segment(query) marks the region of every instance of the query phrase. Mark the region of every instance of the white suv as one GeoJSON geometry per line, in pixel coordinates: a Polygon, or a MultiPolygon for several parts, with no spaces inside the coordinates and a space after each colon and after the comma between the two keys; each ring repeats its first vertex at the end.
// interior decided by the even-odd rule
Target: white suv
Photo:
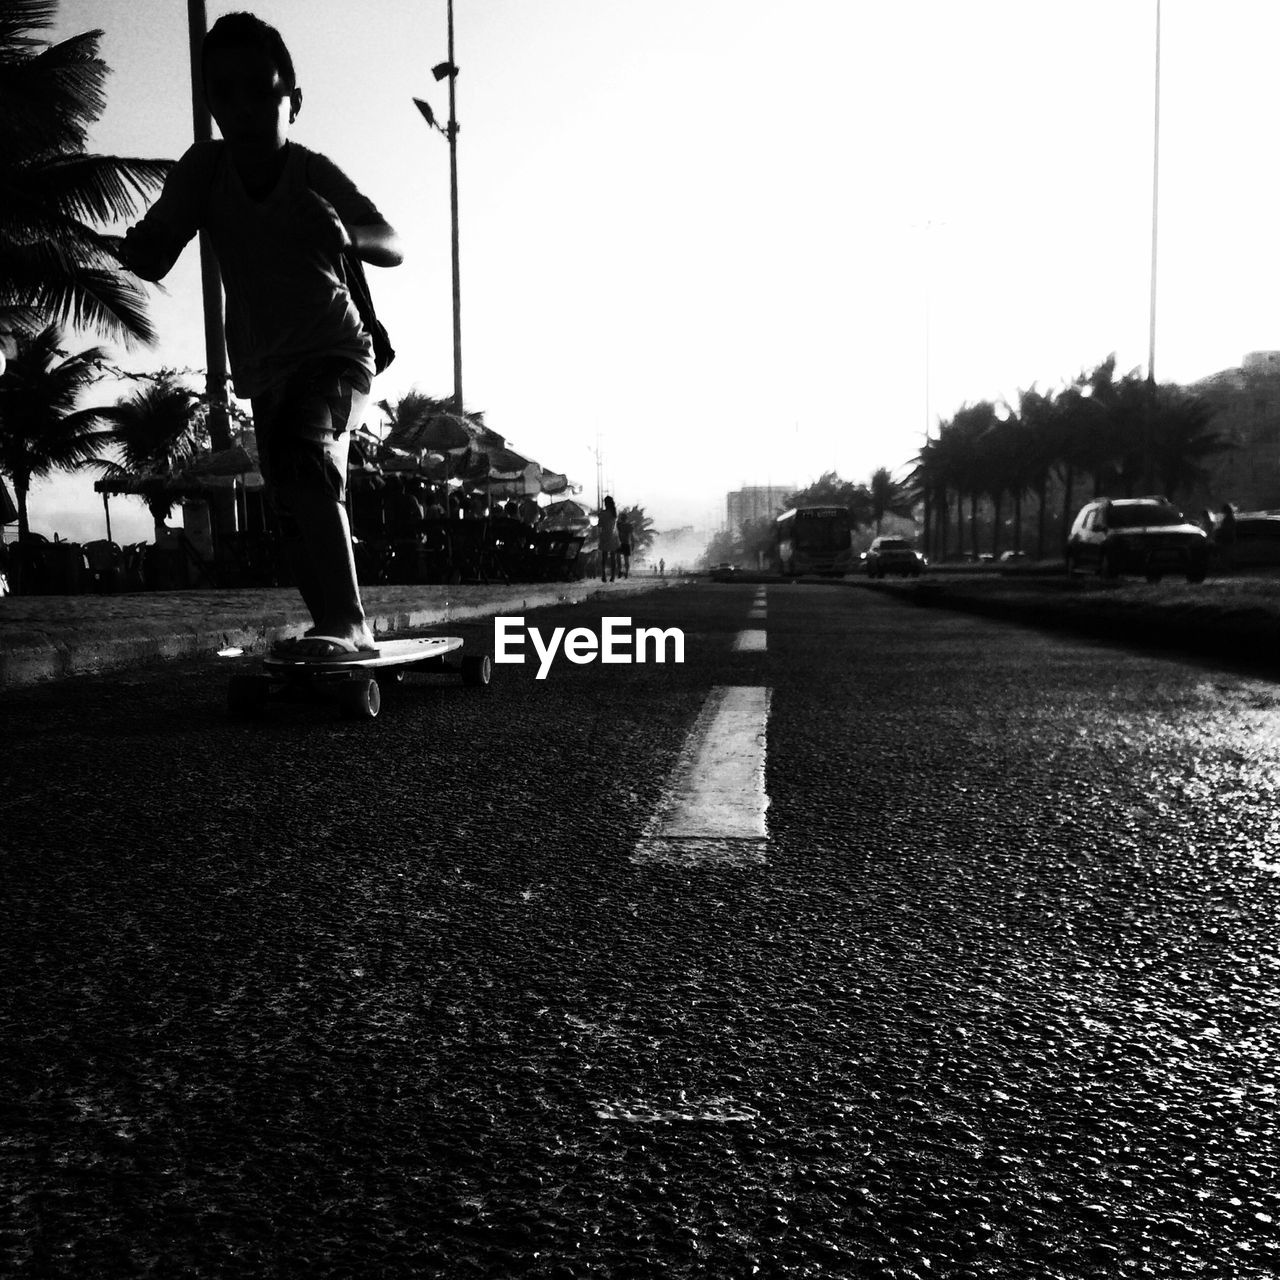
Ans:
{"type": "Polygon", "coordinates": [[[1202,582],[1206,576],[1210,543],[1204,530],[1187,520],[1171,502],[1161,496],[1129,499],[1101,499],[1086,504],[1077,515],[1064,548],[1068,576],[1080,569],[1095,568],[1100,576],[1113,579],[1123,573],[1141,573],[1151,582],[1157,582],[1166,572],[1182,572],[1190,583],[1202,582]]]}

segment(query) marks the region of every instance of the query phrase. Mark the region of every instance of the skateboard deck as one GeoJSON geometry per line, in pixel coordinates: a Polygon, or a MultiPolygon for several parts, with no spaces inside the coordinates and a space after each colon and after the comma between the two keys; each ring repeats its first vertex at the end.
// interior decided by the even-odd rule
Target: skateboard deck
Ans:
{"type": "Polygon", "coordinates": [[[430,637],[380,641],[375,652],[319,658],[292,655],[286,652],[269,654],[263,661],[263,666],[271,670],[312,671],[319,669],[350,668],[376,669],[385,667],[407,665],[433,658],[438,658],[463,646],[463,640],[458,637],[430,637]]]}
{"type": "Polygon", "coordinates": [[[331,698],[345,717],[359,719],[378,716],[384,688],[402,683],[409,671],[448,671],[460,674],[465,685],[487,686],[492,671],[489,654],[465,655],[455,664],[445,659],[463,648],[463,638],[447,636],[380,641],[375,652],[317,658],[277,651],[262,659],[260,671],[233,675],[228,690],[228,712],[243,720],[261,715],[272,698],[331,698]]]}

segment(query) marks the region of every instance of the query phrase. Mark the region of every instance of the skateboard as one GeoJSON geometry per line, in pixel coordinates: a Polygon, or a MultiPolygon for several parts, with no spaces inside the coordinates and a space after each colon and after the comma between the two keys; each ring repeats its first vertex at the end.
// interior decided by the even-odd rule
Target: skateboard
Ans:
{"type": "Polygon", "coordinates": [[[463,655],[456,664],[445,659],[463,648],[463,638],[449,636],[380,641],[375,652],[328,658],[310,658],[275,652],[263,659],[260,671],[234,674],[228,688],[228,710],[233,717],[247,719],[261,715],[272,698],[328,699],[335,702],[344,718],[372,719],[380,713],[383,687],[402,683],[409,671],[460,673],[464,684],[471,686],[488,686],[492,668],[489,654],[463,655]]]}

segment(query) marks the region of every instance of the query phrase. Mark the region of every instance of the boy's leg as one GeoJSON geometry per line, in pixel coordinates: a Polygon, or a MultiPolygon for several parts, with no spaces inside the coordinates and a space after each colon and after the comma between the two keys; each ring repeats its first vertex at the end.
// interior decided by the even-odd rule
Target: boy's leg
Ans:
{"type": "Polygon", "coordinates": [[[358,585],[345,496],[349,428],[357,425],[368,397],[369,379],[365,371],[344,361],[323,361],[299,371],[277,395],[264,399],[265,418],[259,418],[259,402],[255,401],[255,420],[264,475],[270,486],[286,547],[304,601],[313,619],[311,633],[348,639],[359,648],[372,648],[375,642],[365,618],[358,585]]]}

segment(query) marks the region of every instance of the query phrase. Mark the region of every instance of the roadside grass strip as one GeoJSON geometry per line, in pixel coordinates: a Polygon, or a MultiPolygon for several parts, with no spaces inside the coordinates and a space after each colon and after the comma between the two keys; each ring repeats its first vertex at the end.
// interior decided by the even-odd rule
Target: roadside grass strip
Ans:
{"type": "Polygon", "coordinates": [[[756,686],[715,686],[684,743],[654,813],[632,855],[632,863],[684,866],[719,865],[763,865],[767,849],[766,732],[771,690],[756,686]]]}
{"type": "Polygon", "coordinates": [[[763,629],[745,629],[737,633],[731,647],[732,652],[767,652],[767,632],[763,629]]]}

